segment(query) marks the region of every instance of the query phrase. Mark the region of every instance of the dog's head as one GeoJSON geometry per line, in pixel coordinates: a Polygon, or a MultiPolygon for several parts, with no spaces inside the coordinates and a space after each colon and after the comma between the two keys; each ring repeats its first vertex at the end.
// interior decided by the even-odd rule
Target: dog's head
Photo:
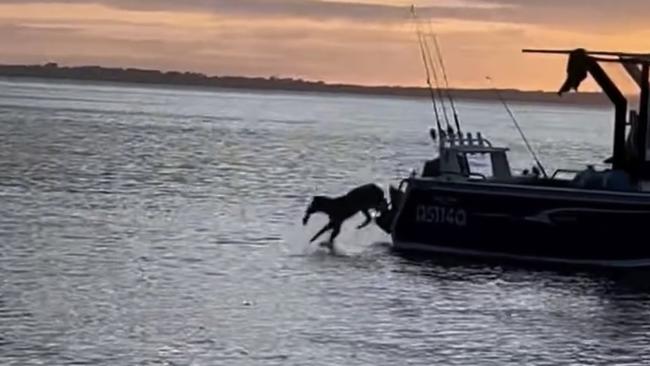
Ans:
{"type": "Polygon", "coordinates": [[[389,210],[389,204],[385,197],[382,196],[381,200],[378,204],[376,208],[380,213],[382,213],[389,210]]]}
{"type": "Polygon", "coordinates": [[[368,208],[373,209],[380,213],[389,210],[389,203],[386,198],[383,190],[378,186],[374,185],[373,189],[373,193],[369,197],[369,202],[370,204],[368,208]]]}
{"type": "Polygon", "coordinates": [[[368,201],[369,205],[368,208],[373,209],[379,212],[383,212],[389,210],[389,204],[386,198],[383,190],[377,185],[370,185],[368,193],[368,201]]]}
{"type": "Polygon", "coordinates": [[[307,224],[312,214],[317,212],[322,211],[322,202],[324,201],[325,197],[320,196],[316,196],[314,197],[313,197],[307,209],[303,218],[303,226],[307,224]]]}

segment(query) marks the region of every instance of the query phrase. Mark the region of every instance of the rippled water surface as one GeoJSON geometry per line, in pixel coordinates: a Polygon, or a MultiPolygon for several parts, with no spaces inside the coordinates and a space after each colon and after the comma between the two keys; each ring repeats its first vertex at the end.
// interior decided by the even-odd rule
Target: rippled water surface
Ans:
{"type": "MultiPolygon", "coordinates": [[[[425,100],[221,91],[201,91],[0,80],[0,365],[481,365],[650,364],[650,291],[645,290],[646,275],[571,273],[439,260],[423,262],[397,256],[389,251],[389,239],[376,228],[354,231],[360,216],[347,225],[337,243],[337,256],[307,245],[307,240],[325,221],[318,216],[304,229],[299,222],[311,194],[338,195],[359,184],[376,181],[387,188],[433,153],[426,129],[431,125],[430,106],[425,100]]],[[[611,136],[610,111],[520,104],[512,106],[547,167],[576,167],[608,157],[611,136]]],[[[480,129],[496,143],[511,143],[513,164],[518,170],[531,166],[530,158],[500,105],[463,102],[460,111],[468,129],[480,129]]]]}

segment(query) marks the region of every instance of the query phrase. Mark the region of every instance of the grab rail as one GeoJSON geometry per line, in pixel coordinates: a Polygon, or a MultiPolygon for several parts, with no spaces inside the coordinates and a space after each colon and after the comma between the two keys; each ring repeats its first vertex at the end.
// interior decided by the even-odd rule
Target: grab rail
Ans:
{"type": "Polygon", "coordinates": [[[555,179],[558,174],[561,173],[573,173],[577,175],[577,174],[581,172],[581,170],[565,169],[557,169],[551,177],[551,179],[555,179]]]}
{"type": "Polygon", "coordinates": [[[467,174],[460,173],[451,171],[441,171],[441,174],[446,174],[455,175],[463,177],[470,177],[479,178],[483,180],[487,180],[487,177],[481,173],[471,172],[467,174]]]}

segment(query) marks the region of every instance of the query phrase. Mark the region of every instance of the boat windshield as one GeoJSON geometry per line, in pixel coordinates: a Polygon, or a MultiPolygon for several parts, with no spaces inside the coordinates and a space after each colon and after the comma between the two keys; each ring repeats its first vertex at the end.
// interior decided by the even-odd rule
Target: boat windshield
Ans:
{"type": "Polygon", "coordinates": [[[482,176],[486,178],[490,178],[494,175],[491,157],[490,154],[484,153],[476,153],[472,154],[466,154],[467,161],[470,175],[477,175],[482,176]]]}

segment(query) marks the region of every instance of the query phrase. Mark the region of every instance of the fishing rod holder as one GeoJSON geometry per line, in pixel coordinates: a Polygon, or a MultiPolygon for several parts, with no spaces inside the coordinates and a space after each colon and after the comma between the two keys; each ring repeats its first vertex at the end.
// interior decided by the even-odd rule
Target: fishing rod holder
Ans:
{"type": "Polygon", "coordinates": [[[443,130],[439,132],[435,129],[431,127],[430,131],[430,136],[434,142],[437,142],[443,145],[454,146],[468,146],[487,147],[491,147],[492,143],[487,139],[483,136],[481,132],[477,132],[475,137],[471,132],[467,132],[466,134],[458,133],[449,134],[443,130]]]}

